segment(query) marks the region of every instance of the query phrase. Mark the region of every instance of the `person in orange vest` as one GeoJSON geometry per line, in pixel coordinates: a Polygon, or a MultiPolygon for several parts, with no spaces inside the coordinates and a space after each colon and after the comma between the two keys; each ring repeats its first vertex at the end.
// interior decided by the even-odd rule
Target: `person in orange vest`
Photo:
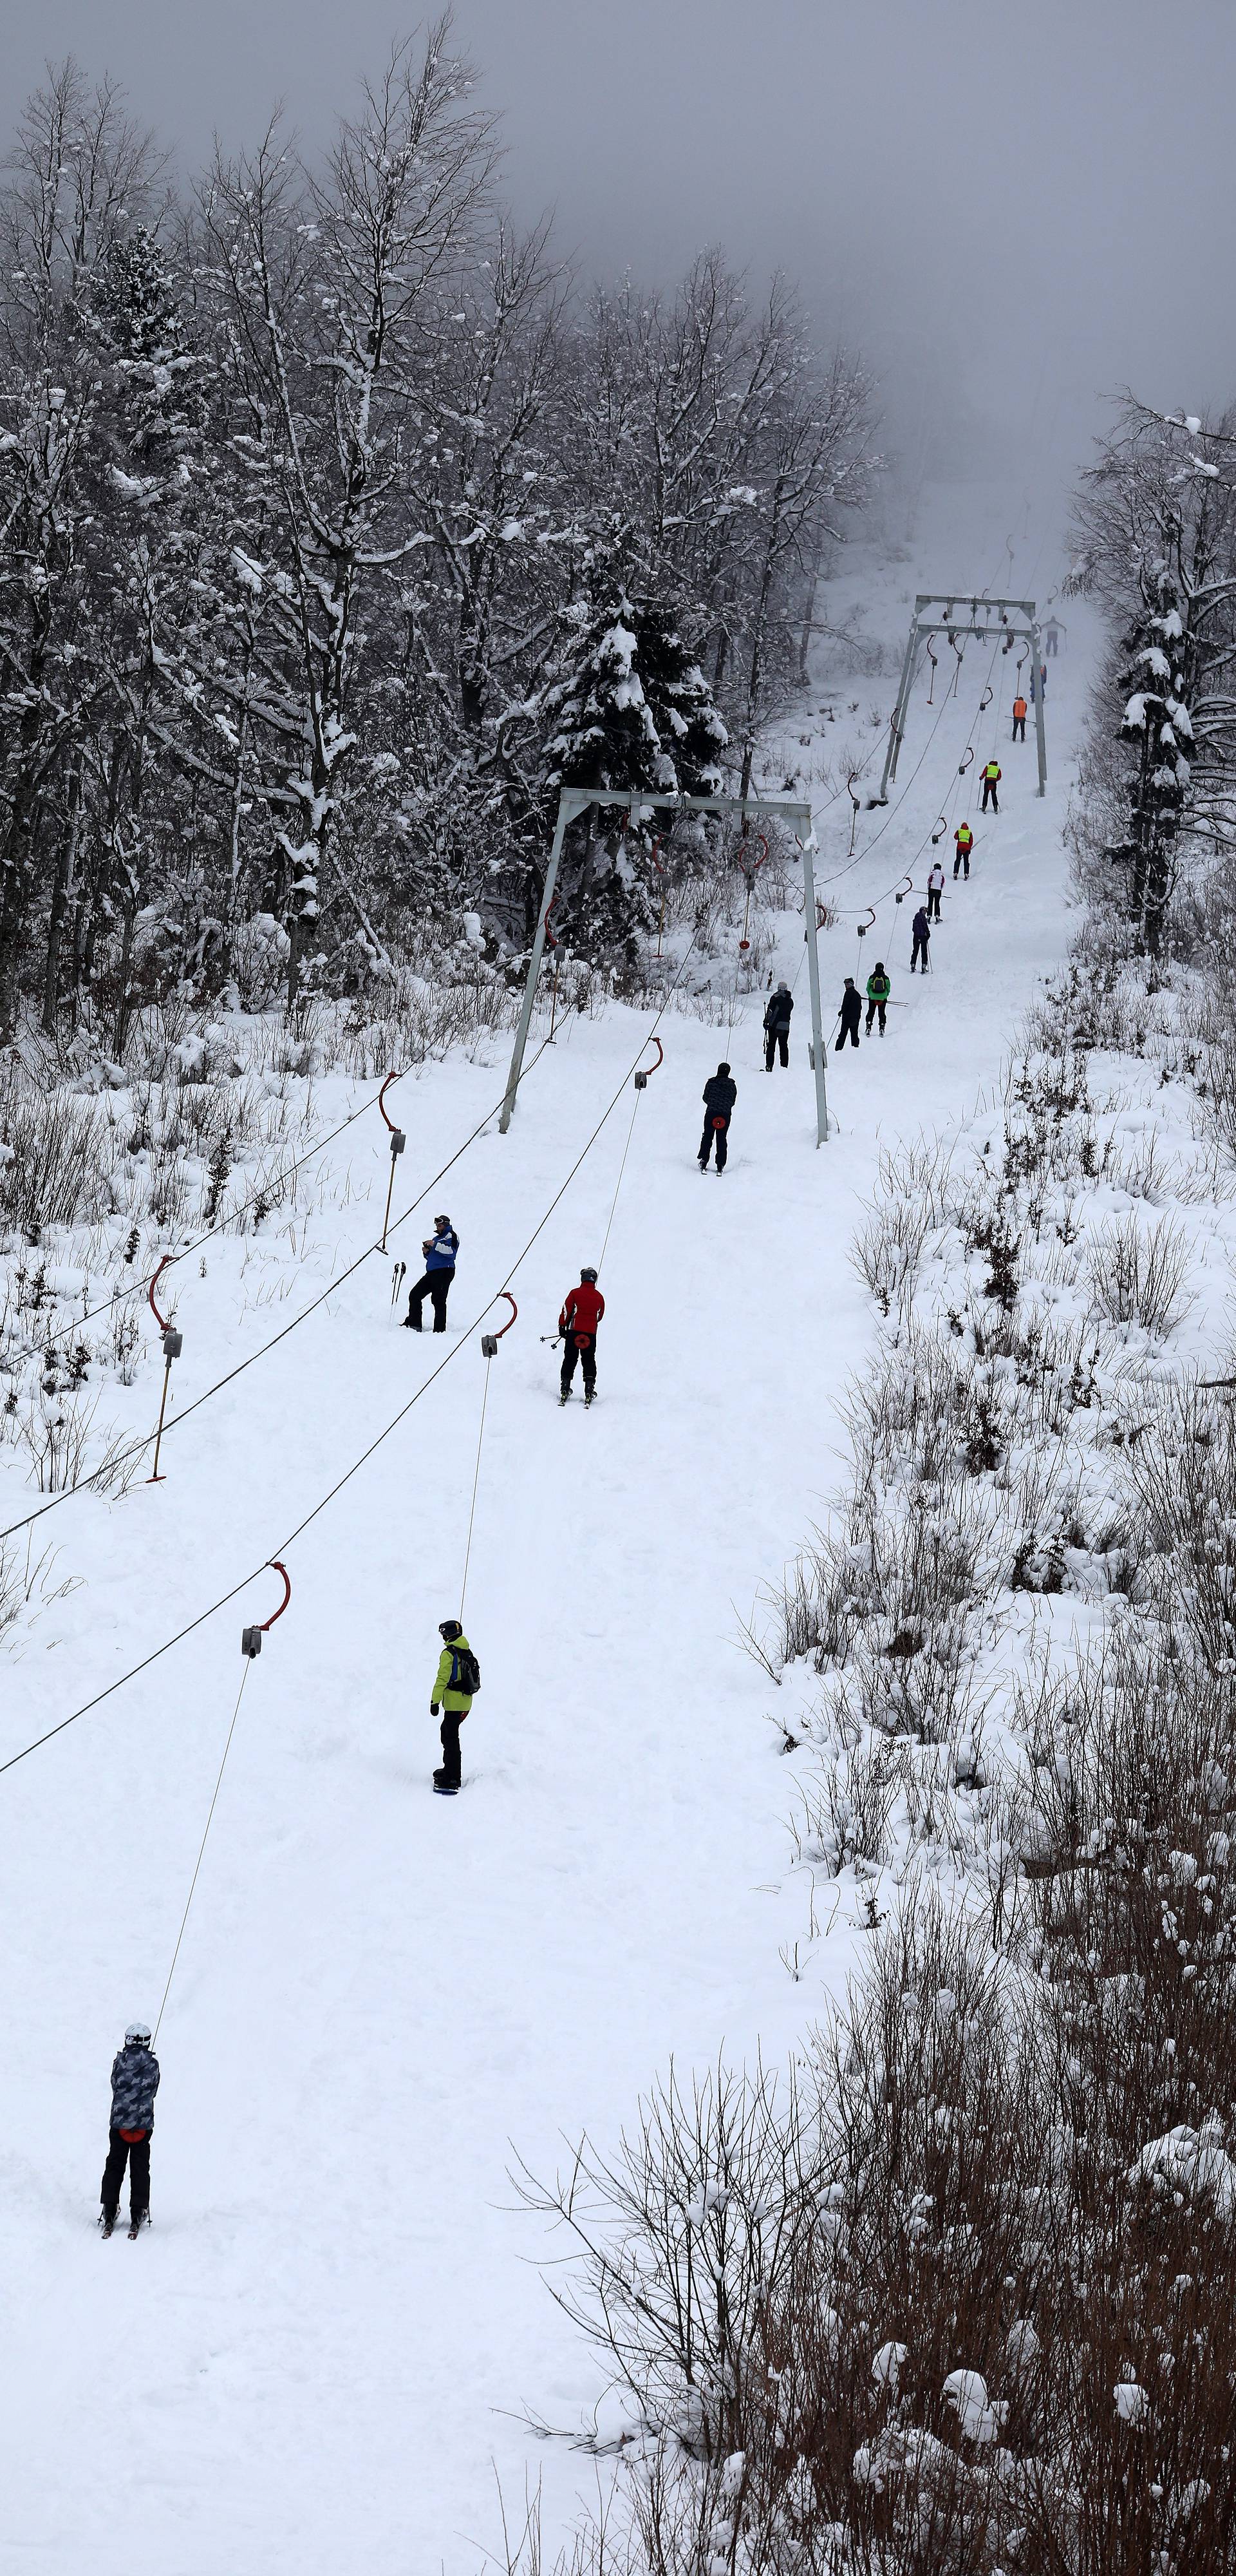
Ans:
{"type": "Polygon", "coordinates": [[[998,814],[998,785],[1003,774],[998,762],[994,757],[985,763],[982,773],[982,790],[981,811],[986,812],[990,801],[991,809],[998,814]]]}
{"type": "Polygon", "coordinates": [[[963,867],[967,880],[970,872],[970,857],[974,841],[973,832],[968,823],[964,822],[954,833],[956,848],[956,854],[953,873],[955,881],[963,867]]]}
{"type": "Polygon", "coordinates": [[[1025,730],[1027,711],[1025,698],[1019,695],[1013,702],[1013,722],[1012,739],[1025,741],[1025,730]]]}

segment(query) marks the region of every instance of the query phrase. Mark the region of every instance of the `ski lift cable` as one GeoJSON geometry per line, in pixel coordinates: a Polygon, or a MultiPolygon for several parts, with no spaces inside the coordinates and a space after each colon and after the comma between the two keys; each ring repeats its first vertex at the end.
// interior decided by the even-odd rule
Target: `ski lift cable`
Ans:
{"type": "MultiPolygon", "coordinates": [[[[478,1328],[498,1296],[505,1294],[544,1230],[618,1104],[639,1062],[636,1057],[503,1280],[462,1336],[402,1406],[278,1545],[278,1560],[282,1560],[302,1535],[327,1509],[399,1427],[462,1352],[472,1332],[478,1328]]],[[[274,1559],[264,1556],[261,1562],[134,1665],[0,1765],[1,1777],[106,1702],[193,1634],[244,1591],[274,1559]]],[[[698,938],[697,932],[638,1052],[642,1056],[684,974],[698,938]]]]}
{"type": "MultiPolygon", "coordinates": [[[[268,1184],[259,1183],[210,1228],[180,1244],[171,1254],[162,1255],[151,1273],[140,1276],[116,1290],[106,1299],[74,1319],[74,1331],[102,1315],[111,1312],[125,1298],[147,1291],[169,1259],[180,1261],[235,1226],[262,1194],[268,1184]]],[[[370,1096],[343,1121],[309,1146],[285,1168],[289,1179],[367,1113],[382,1092],[370,1096]]],[[[6,1365],[13,1367],[47,1350],[47,1337],[23,1350],[9,1355],[6,1365]]],[[[386,1075],[381,1091],[402,1075],[386,1075]]]]}
{"type": "MultiPolygon", "coordinates": [[[[380,1245],[376,1242],[366,1245],[354,1261],[334,1276],[326,1288],[266,1343],[258,1347],[160,1427],[164,1440],[193,1414],[258,1361],[264,1358],[306,1321],[359,1270],[380,1245]]],[[[0,1543],[26,1529],[69,1500],[92,1489],[103,1475],[110,1482],[125,1465],[140,1460],[159,1435],[154,1433],[143,1435],[73,1486],[52,1497],[13,1524],[0,1530],[0,1543]]],[[[501,1103],[490,1106],[468,1137],[388,1229],[395,1232],[414,1214],[481,1134],[501,1103]]],[[[549,1042],[545,1038],[521,1071],[520,1082],[532,1071],[549,1042]]]]}
{"type": "MultiPolygon", "coordinates": [[[[946,698],[942,703],[931,731],[905,786],[883,822],[863,849],[831,876],[816,882],[822,887],[836,883],[871,852],[891,823],[908,795],[930,749],[941,719],[949,702],[946,698]]],[[[911,866],[915,864],[931,837],[929,832],[914,854],[911,866]]],[[[988,677],[1000,648],[998,640],[989,667],[988,677]]],[[[894,888],[889,888],[876,902],[882,902],[894,888]]],[[[969,730],[974,729],[973,721],[969,730]]]]}
{"type": "Polygon", "coordinates": [[[462,1628],[468,1574],[470,1562],[491,1369],[499,1341],[508,1332],[517,1319],[518,1307],[510,1291],[502,1291],[512,1310],[508,1322],[495,1334],[482,1335],[482,1349],[485,1361],[485,1371],[463,1572],[461,1583],[459,1619],[462,1628]]]}
{"type": "Polygon", "coordinates": [[[643,1093],[652,1074],[659,1069],[664,1059],[664,1052],[660,1039],[654,1036],[652,1041],[658,1048],[657,1063],[635,1076],[635,1100],[621,1160],[605,1233],[597,1266],[598,1279],[605,1259],[637,1116],[643,1093]]]}
{"type": "Polygon", "coordinates": [[[193,1873],[152,2037],[152,2048],[156,2042],[169,1996],[214,1815],[250,1669],[260,1647],[260,1637],[269,1631],[286,1609],[291,1596],[291,1585],[285,1567],[275,1559],[271,1569],[280,1573],[284,1584],[284,1597],[277,1610],[257,1628],[247,1629],[242,1633],[242,1651],[246,1659],[193,1873]]]}

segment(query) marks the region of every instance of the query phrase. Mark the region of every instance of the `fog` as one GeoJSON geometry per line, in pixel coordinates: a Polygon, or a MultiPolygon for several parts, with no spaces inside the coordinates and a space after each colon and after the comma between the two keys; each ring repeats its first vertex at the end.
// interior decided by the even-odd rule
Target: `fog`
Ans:
{"type": "MultiPolygon", "coordinates": [[[[506,191],[521,217],[554,206],[559,244],[595,271],[672,278],[702,243],[717,240],[759,280],[778,265],[800,280],[815,320],[868,352],[881,372],[891,442],[938,470],[1000,470],[1019,486],[1065,488],[1095,431],[1102,394],[1129,382],[1153,401],[1199,408],[1233,390],[1226,330],[1214,352],[1215,316],[1227,313],[1236,228],[1230,124],[1236,14],[1227,0],[1166,14],[1155,0],[916,0],[765,0],[743,8],[729,0],[460,0],[456,32],[478,65],[484,98],[503,114],[506,191]]],[[[279,99],[311,148],[410,20],[385,0],[208,0],[44,0],[4,0],[0,14],[11,116],[48,58],[72,51],[91,75],[110,70],[188,173],[208,155],[213,128],[229,143],[253,138],[279,99]]]]}

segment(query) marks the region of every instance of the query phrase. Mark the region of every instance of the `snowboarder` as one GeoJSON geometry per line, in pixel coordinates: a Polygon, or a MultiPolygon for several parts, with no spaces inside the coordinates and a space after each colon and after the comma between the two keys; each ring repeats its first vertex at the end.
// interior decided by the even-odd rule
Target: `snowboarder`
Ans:
{"type": "Polygon", "coordinates": [[[129,2171],[130,2205],[130,2238],[136,2237],[143,2222],[149,2223],[150,2173],[150,2138],[153,2126],[154,2100],[160,2081],[160,2068],[152,2050],[150,2027],[142,2021],[127,2026],[122,2050],[115,2057],[111,2072],[112,2094],[108,2153],[102,2178],[100,2227],[105,2239],[113,2232],[126,2165],[129,2171]]]}
{"type": "Polygon", "coordinates": [[[737,1095],[737,1088],[731,1077],[730,1065],[723,1061],[718,1066],[716,1074],[705,1084],[702,1096],[706,1112],[698,1156],[701,1172],[707,1171],[710,1153],[715,1145],[717,1173],[724,1172],[728,1150],[728,1130],[737,1095]]]}
{"type": "Polygon", "coordinates": [[[998,761],[993,758],[985,763],[982,773],[982,790],[981,811],[986,812],[990,800],[992,811],[999,812],[997,790],[1002,774],[998,761]]]}
{"type": "Polygon", "coordinates": [[[1025,742],[1025,730],[1027,711],[1026,699],[1020,695],[1014,699],[1013,710],[1013,721],[1012,740],[1025,742]]]}
{"type": "Polygon", "coordinates": [[[853,1048],[859,1047],[859,1029],[862,1006],[862,1000],[852,977],[846,976],[839,1015],[840,1028],[836,1043],[836,1051],[843,1049],[848,1037],[853,1048]]]}
{"type": "Polygon", "coordinates": [[[910,973],[914,973],[921,958],[921,970],[924,975],[928,973],[929,951],[931,934],[928,915],[924,907],[920,907],[912,919],[913,945],[910,973]]]}
{"type": "Polygon", "coordinates": [[[891,989],[890,981],[882,961],[877,961],[872,974],[867,980],[866,990],[867,996],[866,1035],[870,1036],[875,1016],[878,1012],[881,1037],[886,1033],[886,1011],[891,989]]]}
{"type": "Polygon", "coordinates": [[[763,1022],[766,1043],[765,1056],[766,1069],[772,1071],[775,1050],[779,1048],[781,1066],[788,1068],[788,1045],[790,1021],[794,1005],[793,996],[787,983],[781,980],[769,998],[763,1022]]]}
{"type": "Polygon", "coordinates": [[[421,1244],[426,1265],[424,1274],[411,1292],[405,1325],[418,1332],[422,1331],[422,1313],[426,1294],[431,1298],[434,1318],[433,1329],[435,1334],[445,1334],[447,1300],[454,1275],[459,1242],[448,1215],[434,1217],[434,1236],[421,1244]]]}
{"type": "Polygon", "coordinates": [[[974,842],[973,832],[968,823],[963,822],[954,834],[956,853],[953,874],[955,882],[963,866],[967,881],[970,873],[970,858],[974,842]]]}
{"type": "Polygon", "coordinates": [[[941,897],[945,882],[944,868],[937,859],[929,871],[927,890],[927,918],[938,922],[941,918],[941,897]]]}
{"type": "Polygon", "coordinates": [[[446,1795],[458,1794],[461,1783],[460,1725],[467,1716],[480,1681],[479,1666],[458,1619],[448,1618],[438,1625],[443,1644],[436,1674],[430,1708],[431,1717],[441,1716],[442,1765],[432,1774],[435,1793],[446,1795]]]}
{"type": "Polygon", "coordinates": [[[605,1300],[598,1287],[596,1268],[587,1267],[580,1271],[580,1285],[567,1293],[559,1318],[559,1331],[563,1338],[563,1356],[560,1377],[560,1404],[568,1401],[577,1360],[581,1364],[585,1406],[592,1405],[596,1391],[596,1347],[597,1329],[605,1311],[605,1300]]]}

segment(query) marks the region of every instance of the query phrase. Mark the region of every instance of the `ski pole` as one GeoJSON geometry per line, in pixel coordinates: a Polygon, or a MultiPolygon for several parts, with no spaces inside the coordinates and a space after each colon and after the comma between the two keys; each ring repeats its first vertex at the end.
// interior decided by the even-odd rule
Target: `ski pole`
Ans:
{"type": "Polygon", "coordinates": [[[538,1338],[543,1345],[547,1343],[551,1346],[556,1346],[562,1338],[561,1334],[556,1333],[552,1335],[542,1335],[538,1338]]]}
{"type": "Polygon", "coordinates": [[[394,1265],[391,1296],[392,1309],[396,1302],[402,1282],[406,1274],[406,1262],[400,1260],[394,1265]]]}

